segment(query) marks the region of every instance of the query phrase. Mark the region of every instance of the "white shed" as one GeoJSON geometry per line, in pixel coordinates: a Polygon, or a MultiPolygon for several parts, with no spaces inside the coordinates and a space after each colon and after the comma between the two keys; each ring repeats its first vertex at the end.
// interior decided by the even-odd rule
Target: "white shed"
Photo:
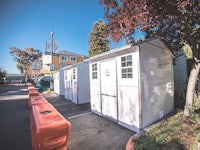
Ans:
{"type": "Polygon", "coordinates": [[[174,86],[175,91],[178,96],[185,97],[185,93],[187,88],[187,82],[188,78],[187,73],[187,60],[184,52],[183,50],[178,53],[179,57],[177,57],[175,62],[174,69],[174,82],[175,88],[174,86]]]}
{"type": "Polygon", "coordinates": [[[90,102],[90,89],[89,72],[89,61],[85,60],[85,61],[79,63],[66,67],[65,66],[64,74],[65,92],[65,99],[68,99],[77,104],[87,103],[90,102]]]}
{"type": "Polygon", "coordinates": [[[59,95],[64,95],[65,93],[64,89],[65,91],[64,84],[64,69],[63,68],[54,72],[54,92],[59,95]]]}
{"type": "Polygon", "coordinates": [[[135,45],[130,45],[117,49],[112,50],[90,58],[90,79],[91,111],[112,120],[125,127],[134,131],[138,132],[166,115],[174,109],[174,88],[173,65],[173,56],[162,41],[158,38],[154,38],[135,45]]]}

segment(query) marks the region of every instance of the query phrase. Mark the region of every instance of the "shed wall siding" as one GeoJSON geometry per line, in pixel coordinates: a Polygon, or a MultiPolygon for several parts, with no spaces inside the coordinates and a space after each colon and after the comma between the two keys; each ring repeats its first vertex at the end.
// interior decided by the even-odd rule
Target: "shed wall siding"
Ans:
{"type": "Polygon", "coordinates": [[[142,99],[142,127],[145,127],[159,119],[173,110],[174,91],[173,93],[174,87],[173,68],[172,57],[169,53],[164,44],[159,41],[160,40],[156,40],[152,42],[154,43],[143,43],[140,47],[140,63],[141,77],[142,99]]]}
{"type": "Polygon", "coordinates": [[[90,102],[90,88],[89,73],[89,62],[85,62],[81,63],[79,66],[78,64],[77,70],[78,68],[77,73],[77,80],[78,86],[77,84],[78,88],[78,103],[86,103],[90,102]]]}
{"type": "Polygon", "coordinates": [[[175,91],[178,96],[185,97],[185,94],[187,86],[187,79],[188,81],[187,72],[187,62],[185,54],[182,52],[183,54],[179,57],[176,58],[176,64],[174,66],[174,77],[175,87],[175,91]]]}

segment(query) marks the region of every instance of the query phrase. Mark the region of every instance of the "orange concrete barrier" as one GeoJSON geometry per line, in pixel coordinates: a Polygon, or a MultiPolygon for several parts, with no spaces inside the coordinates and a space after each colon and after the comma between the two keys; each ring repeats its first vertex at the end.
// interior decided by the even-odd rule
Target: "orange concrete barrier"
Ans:
{"type": "Polygon", "coordinates": [[[32,105],[36,105],[45,103],[49,103],[48,102],[43,96],[31,96],[29,101],[28,104],[28,108],[31,108],[32,105]]]}
{"type": "Polygon", "coordinates": [[[71,126],[69,122],[49,103],[45,103],[43,104],[37,105],[33,105],[32,107],[31,114],[30,119],[31,117],[31,126],[32,148],[35,149],[50,150],[48,149],[65,150],[67,149],[67,143],[70,131],[71,126]]]}

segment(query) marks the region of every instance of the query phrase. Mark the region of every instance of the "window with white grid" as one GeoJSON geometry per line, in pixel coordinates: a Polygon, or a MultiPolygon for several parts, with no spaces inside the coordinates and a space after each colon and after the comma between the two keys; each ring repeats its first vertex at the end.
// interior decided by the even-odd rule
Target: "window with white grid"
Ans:
{"type": "Polygon", "coordinates": [[[121,77],[124,78],[132,78],[132,55],[129,55],[121,57],[121,77]]]}

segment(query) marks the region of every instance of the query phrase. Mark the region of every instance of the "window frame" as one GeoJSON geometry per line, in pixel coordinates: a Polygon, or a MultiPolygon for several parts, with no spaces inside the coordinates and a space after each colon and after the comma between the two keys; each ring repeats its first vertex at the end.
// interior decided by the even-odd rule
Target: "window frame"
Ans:
{"type": "Polygon", "coordinates": [[[72,74],[73,80],[76,80],[76,71],[75,67],[72,71],[72,74]]]}
{"type": "Polygon", "coordinates": [[[63,55],[61,57],[61,61],[67,61],[68,59],[68,57],[63,55]],[[66,59],[63,59],[64,58],[66,59]]]}
{"type": "Polygon", "coordinates": [[[98,68],[97,63],[93,63],[92,66],[92,79],[98,79],[98,68]]]}
{"type": "Polygon", "coordinates": [[[70,61],[72,62],[76,62],[77,60],[78,59],[74,56],[70,56],[70,61]],[[72,60],[72,58],[73,58],[73,59],[72,60]]]}
{"type": "Polygon", "coordinates": [[[132,66],[133,68],[133,63],[132,56],[130,53],[129,55],[123,56],[122,56],[120,60],[121,66],[121,78],[124,79],[129,79],[133,78],[133,70],[132,66]]]}

